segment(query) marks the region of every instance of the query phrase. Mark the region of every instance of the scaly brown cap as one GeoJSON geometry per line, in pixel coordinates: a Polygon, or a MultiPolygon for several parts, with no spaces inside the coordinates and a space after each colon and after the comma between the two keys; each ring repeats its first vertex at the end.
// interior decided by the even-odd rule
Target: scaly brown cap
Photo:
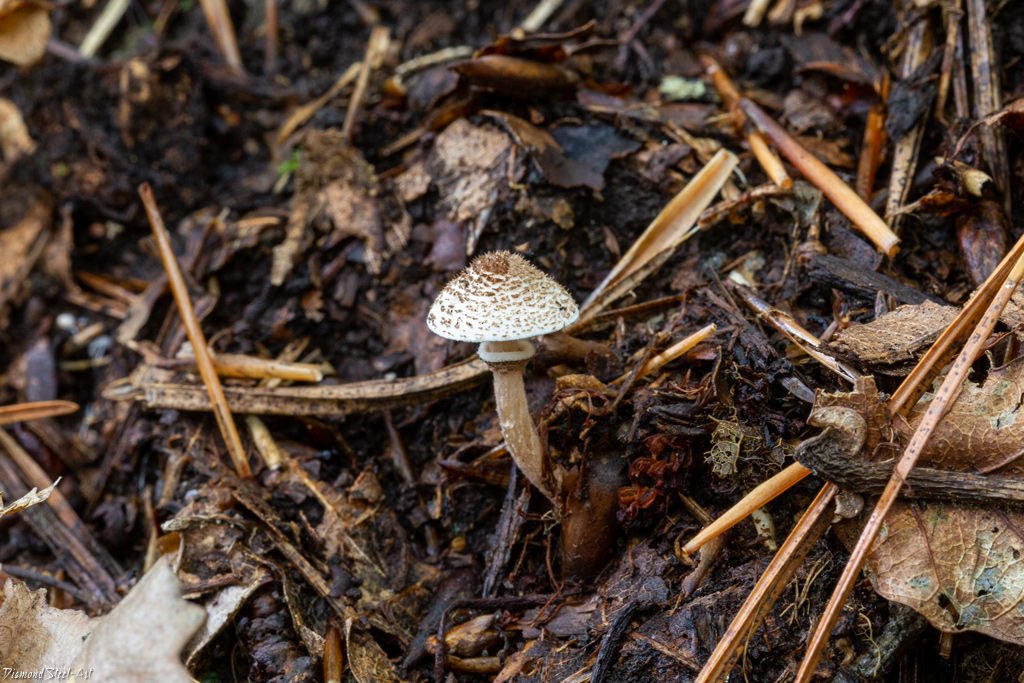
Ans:
{"type": "Polygon", "coordinates": [[[560,330],[578,318],[579,310],[571,295],[560,285],[517,254],[501,251],[482,255],[473,260],[469,267],[449,281],[433,304],[427,317],[427,326],[435,333],[447,339],[476,342],[520,340],[560,330]]]}

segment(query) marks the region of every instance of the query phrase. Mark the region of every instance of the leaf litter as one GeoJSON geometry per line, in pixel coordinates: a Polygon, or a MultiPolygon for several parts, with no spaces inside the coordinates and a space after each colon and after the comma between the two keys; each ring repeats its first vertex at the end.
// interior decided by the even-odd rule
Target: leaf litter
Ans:
{"type": "MultiPolygon", "coordinates": [[[[995,41],[972,21],[932,4],[867,2],[781,4],[759,13],[726,1],[688,8],[660,2],[596,9],[567,2],[536,34],[514,30],[533,5],[503,14],[443,3],[351,3],[343,9],[294,2],[262,17],[234,5],[210,29],[191,8],[143,4],[144,26],[125,25],[80,55],[74,45],[99,24],[99,10],[23,2],[0,6],[0,57],[35,69],[0,68],[0,180],[6,196],[0,214],[3,403],[74,398],[84,409],[73,417],[30,413],[10,428],[0,481],[8,499],[63,478],[54,498],[4,518],[3,571],[52,595],[9,584],[3,609],[33,614],[21,624],[93,629],[88,660],[113,677],[137,676],[103,645],[130,629],[165,677],[309,681],[346,667],[354,680],[696,680],[772,553],[753,524],[742,524],[695,560],[680,550],[701,526],[816,445],[843,454],[823,410],[850,410],[864,421],[864,449],[853,463],[881,474],[933,398],[890,421],[884,403],[1017,236],[1012,190],[1020,170],[999,160],[1020,150],[1020,8],[988,5],[995,41]],[[546,338],[524,379],[552,470],[571,474],[562,504],[550,507],[511,470],[485,383],[487,370],[467,346],[439,341],[421,322],[437,290],[477,252],[516,249],[591,305],[567,336],[546,338]],[[154,254],[134,187],[150,182],[221,380],[229,410],[263,426],[240,440],[256,476],[228,472],[193,348],[154,254]],[[103,558],[112,551],[130,572],[165,576],[166,633],[144,618],[129,574],[103,558]],[[602,548],[587,579],[570,576],[563,545],[602,548]],[[686,188],[722,147],[727,163],[695,201],[686,188]],[[940,65],[954,59],[960,32],[976,58],[943,86],[940,65]],[[876,173],[903,220],[898,249],[887,228],[876,173]],[[104,552],[81,567],[60,552],[72,538],[104,552]],[[834,358],[856,384],[854,393],[803,351],[834,358]],[[900,150],[891,168],[870,152],[886,130],[900,150]],[[279,373],[289,363],[323,371],[305,387],[279,373]],[[675,354],[679,341],[704,328],[715,335],[675,354]],[[732,95],[706,69],[706,57],[734,82],[732,95]],[[120,600],[99,600],[88,591],[106,584],[120,600]],[[764,317],[739,306],[758,300],[764,317]],[[919,67],[899,63],[921,50],[919,67]]],[[[940,640],[930,631],[905,630],[889,600],[910,605],[947,633],[974,630],[1021,646],[1018,505],[927,497],[934,480],[1012,493],[1022,451],[1019,310],[1012,306],[925,452],[907,500],[898,502],[868,560],[876,594],[856,593],[857,617],[839,621],[836,645],[818,669],[823,679],[864,680],[839,653],[878,651],[879,674],[895,681],[903,659],[934,678],[940,640]]],[[[792,598],[765,612],[765,629],[744,647],[748,680],[775,680],[791,666],[845,554],[830,533],[806,548],[792,598]]],[[[806,483],[757,512],[757,527],[784,536],[809,499],[806,483]]],[[[1024,661],[1019,647],[957,637],[951,647],[993,653],[995,681],[1024,661]]],[[[26,666],[71,665],[46,645],[26,666]]],[[[857,525],[856,505],[834,529],[848,541],[857,525]]]]}

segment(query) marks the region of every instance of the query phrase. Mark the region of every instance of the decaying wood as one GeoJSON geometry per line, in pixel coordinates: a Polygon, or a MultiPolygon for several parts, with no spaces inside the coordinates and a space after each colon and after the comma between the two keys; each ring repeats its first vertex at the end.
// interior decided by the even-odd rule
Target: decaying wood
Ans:
{"type": "MultiPolygon", "coordinates": [[[[819,435],[803,442],[798,448],[794,456],[800,463],[822,478],[848,491],[873,495],[882,494],[892,475],[895,460],[868,462],[854,457],[848,452],[849,436],[838,430],[827,429],[819,435]]],[[[1024,507],[1024,483],[1014,477],[917,467],[906,476],[906,489],[900,494],[908,498],[978,503],[998,507],[1024,507]]]]}
{"type": "MultiPolygon", "coordinates": [[[[999,111],[1002,107],[999,66],[996,62],[990,25],[991,19],[984,0],[967,0],[967,24],[971,42],[970,56],[974,94],[975,116],[980,120],[999,111]]],[[[1009,182],[1009,164],[1004,131],[985,126],[979,130],[985,155],[998,188],[1004,195],[1004,205],[1010,212],[1011,200],[1011,190],[1009,182]]]]}
{"type": "MultiPolygon", "coordinates": [[[[118,602],[118,582],[122,579],[123,571],[118,564],[95,539],[64,497],[54,488],[46,504],[33,506],[23,511],[30,524],[56,555],[63,558],[74,579],[90,596],[90,603],[96,607],[110,606],[118,602]]],[[[0,429],[0,446],[6,454],[0,460],[0,484],[10,497],[18,498],[27,493],[29,487],[24,483],[26,479],[36,488],[46,488],[51,482],[39,466],[6,431],[0,429]]]]}
{"type": "MultiPolygon", "coordinates": [[[[885,216],[896,233],[900,232],[902,216],[898,211],[905,202],[915,174],[926,119],[922,118],[913,124],[895,144],[892,163],[893,169],[890,176],[889,191],[886,204],[885,216]]],[[[928,18],[922,18],[909,30],[900,76],[907,81],[926,60],[931,48],[931,32],[928,18]]]]}
{"type": "Polygon", "coordinates": [[[903,304],[919,304],[925,301],[942,302],[940,298],[919,291],[881,274],[861,268],[850,262],[829,254],[817,254],[811,257],[807,271],[810,278],[821,284],[843,290],[864,298],[873,299],[879,291],[893,296],[903,304]]]}

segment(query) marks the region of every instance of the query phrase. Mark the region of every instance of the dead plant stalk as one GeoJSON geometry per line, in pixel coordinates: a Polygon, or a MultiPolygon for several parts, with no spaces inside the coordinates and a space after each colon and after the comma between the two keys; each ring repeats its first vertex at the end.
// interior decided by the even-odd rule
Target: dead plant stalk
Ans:
{"type": "Polygon", "coordinates": [[[728,75],[712,57],[703,54],[701,62],[723,100],[737,128],[744,134],[752,152],[766,174],[777,187],[784,188],[791,188],[793,183],[778,157],[769,147],[762,133],[756,130],[747,130],[747,119],[739,108],[740,94],[728,75]]]}
{"type": "Polygon", "coordinates": [[[738,106],[765,134],[786,158],[792,163],[863,233],[885,254],[892,257],[898,252],[900,240],[877,214],[844,182],[830,169],[805,149],[757,105],[748,99],[742,98],[738,106]]]}
{"type": "Polygon", "coordinates": [[[350,100],[342,130],[345,139],[351,140],[357,114],[365,94],[371,74],[381,64],[390,44],[389,31],[386,27],[378,26],[372,30],[353,94],[350,100]]]}
{"type": "Polygon", "coordinates": [[[206,18],[218,50],[230,70],[239,75],[244,75],[244,69],[238,45],[235,31],[225,0],[200,0],[206,18]]]}

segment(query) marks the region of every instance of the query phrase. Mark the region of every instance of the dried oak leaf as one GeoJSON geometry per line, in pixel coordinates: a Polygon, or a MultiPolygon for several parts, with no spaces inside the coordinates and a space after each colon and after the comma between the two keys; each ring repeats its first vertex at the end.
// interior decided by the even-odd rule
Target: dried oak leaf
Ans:
{"type": "Polygon", "coordinates": [[[16,0],[0,0],[0,60],[8,61],[20,67],[28,67],[39,61],[45,53],[46,47],[52,28],[49,13],[51,6],[44,2],[16,0]]]}
{"type": "Polygon", "coordinates": [[[8,581],[4,588],[4,600],[0,610],[0,667],[26,672],[52,668],[88,672],[90,678],[115,683],[139,683],[152,680],[189,683],[193,680],[179,659],[179,652],[206,617],[204,610],[181,599],[176,576],[165,560],[160,560],[107,616],[94,619],[79,611],[55,609],[46,605],[46,590],[31,592],[24,586],[8,581]]]}

